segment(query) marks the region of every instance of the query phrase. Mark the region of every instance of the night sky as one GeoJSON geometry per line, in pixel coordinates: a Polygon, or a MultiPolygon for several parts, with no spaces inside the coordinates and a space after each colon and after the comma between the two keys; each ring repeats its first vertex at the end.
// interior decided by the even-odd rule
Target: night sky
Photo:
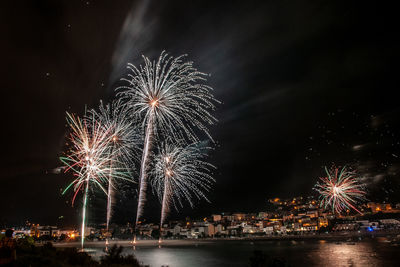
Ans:
{"type": "MultiPolygon", "coordinates": [[[[8,1],[2,4],[0,14],[2,39],[0,43],[2,104],[0,207],[0,225],[21,224],[26,220],[39,223],[72,225],[78,223],[79,205],[72,209],[69,195],[63,197],[59,191],[72,179],[70,175],[56,174],[54,170],[61,165],[60,159],[66,140],[65,110],[82,115],[86,106],[96,107],[100,99],[107,101],[112,97],[121,77],[126,74],[126,62],[140,64],[142,54],[154,59],[164,50],[175,56],[186,54],[199,70],[210,74],[209,83],[214,89],[215,95],[222,103],[215,114],[220,122],[210,130],[218,145],[209,158],[217,168],[215,189],[208,195],[213,203],[200,202],[195,210],[188,209],[172,214],[171,218],[200,217],[222,211],[262,211],[269,197],[290,197],[312,193],[312,187],[323,172],[323,166],[347,165],[356,170],[367,186],[369,200],[400,201],[400,107],[397,92],[399,88],[399,38],[397,24],[398,10],[384,3],[373,2],[323,1],[263,1],[259,3],[248,1],[135,1],[48,1],[8,1]]],[[[136,201],[128,191],[126,197],[120,197],[114,216],[114,222],[123,223],[134,220],[136,201]]],[[[106,203],[99,198],[91,207],[90,222],[102,222],[106,203]]],[[[144,215],[150,219],[158,217],[158,206],[153,196],[144,215]]]]}

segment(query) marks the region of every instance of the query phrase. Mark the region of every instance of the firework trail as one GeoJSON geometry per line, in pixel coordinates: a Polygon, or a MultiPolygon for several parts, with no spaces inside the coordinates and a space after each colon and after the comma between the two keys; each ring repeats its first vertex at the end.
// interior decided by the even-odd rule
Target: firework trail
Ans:
{"type": "Polygon", "coordinates": [[[65,156],[59,158],[66,165],[65,172],[72,171],[75,178],[66,188],[63,192],[63,195],[71,186],[74,191],[72,202],[72,206],[78,193],[84,186],[82,216],[81,245],[83,250],[85,234],[87,203],[89,188],[91,184],[95,185],[107,194],[107,192],[104,188],[103,184],[105,184],[110,173],[112,173],[117,178],[126,179],[126,174],[117,167],[119,164],[112,164],[112,155],[110,152],[110,130],[103,127],[99,122],[94,119],[81,119],[72,115],[67,112],[67,122],[71,130],[69,139],[70,143],[70,147],[65,156]]]}
{"type": "Polygon", "coordinates": [[[114,174],[115,168],[111,165],[117,163],[121,164],[121,169],[133,169],[135,161],[138,161],[138,144],[140,139],[140,135],[132,125],[132,121],[128,114],[126,107],[119,100],[115,100],[111,104],[103,105],[102,100],[97,111],[93,109],[89,111],[89,118],[95,118],[109,133],[109,157],[111,158],[110,165],[110,172],[108,176],[107,202],[106,225],[107,233],[109,230],[109,225],[112,213],[113,199],[115,188],[114,174]]]}
{"type": "Polygon", "coordinates": [[[320,205],[326,208],[329,206],[331,207],[333,211],[339,214],[344,211],[351,209],[353,209],[359,213],[362,214],[355,206],[356,203],[365,199],[364,185],[360,184],[358,180],[355,176],[355,172],[348,171],[344,166],[339,172],[339,168],[332,168],[330,172],[325,166],[325,171],[328,177],[322,177],[318,183],[314,186],[314,190],[320,193],[320,205]]]}
{"type": "MultiPolygon", "coordinates": [[[[203,151],[210,148],[200,148],[200,144],[196,143],[186,146],[181,141],[181,144],[174,145],[170,143],[161,146],[159,154],[154,156],[154,160],[150,174],[152,188],[162,203],[160,225],[160,230],[170,210],[172,204],[176,209],[183,206],[183,201],[187,200],[192,208],[194,205],[193,198],[198,199],[203,199],[208,200],[203,192],[210,190],[212,185],[215,180],[211,177],[211,170],[216,167],[205,161],[206,155],[203,151]]],[[[161,236],[159,241],[161,243],[161,236]]]]}
{"type": "Polygon", "coordinates": [[[138,209],[137,208],[136,224],[142,215],[146,197],[147,182],[146,179],[148,164],[148,158],[151,151],[152,140],[159,134],[170,136],[175,139],[180,139],[185,138],[195,141],[199,141],[195,132],[198,129],[205,133],[208,138],[212,139],[208,131],[207,126],[217,122],[210,112],[215,110],[215,104],[219,103],[213,96],[211,92],[212,88],[204,84],[206,80],[206,75],[198,71],[193,66],[193,62],[184,62],[185,55],[174,58],[170,57],[166,53],[162,52],[157,62],[151,62],[148,58],[143,56],[144,61],[144,65],[138,68],[131,64],[128,64],[129,73],[127,78],[121,79],[129,84],[118,88],[119,94],[130,110],[140,121],[145,134],[140,171],[138,209]]]}

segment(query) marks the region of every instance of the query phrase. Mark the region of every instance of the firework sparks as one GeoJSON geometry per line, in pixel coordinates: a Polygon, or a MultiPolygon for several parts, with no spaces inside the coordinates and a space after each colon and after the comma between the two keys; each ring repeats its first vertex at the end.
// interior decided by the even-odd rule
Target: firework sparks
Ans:
{"type": "Polygon", "coordinates": [[[330,172],[325,166],[327,177],[321,177],[319,183],[318,181],[314,188],[320,195],[320,205],[326,208],[330,206],[334,212],[339,213],[339,214],[350,209],[354,210],[361,214],[362,214],[355,206],[356,203],[365,199],[365,195],[364,186],[360,184],[358,180],[355,176],[355,172],[348,171],[344,166],[339,172],[339,168],[332,168],[330,172]]]}
{"type": "Polygon", "coordinates": [[[124,178],[124,172],[120,171],[119,164],[112,164],[113,158],[110,152],[110,129],[107,129],[94,119],[81,119],[72,115],[67,112],[67,123],[71,129],[70,138],[69,138],[71,146],[64,157],[59,158],[66,166],[65,172],[72,171],[75,178],[66,188],[63,192],[63,195],[71,186],[74,190],[72,205],[79,191],[84,188],[82,215],[81,244],[83,250],[84,243],[87,206],[87,201],[90,185],[92,184],[98,187],[106,194],[108,194],[103,185],[107,180],[110,173],[119,178],[124,178]]]}
{"type": "MultiPolygon", "coordinates": [[[[137,153],[140,136],[132,125],[132,121],[128,114],[129,114],[126,110],[126,106],[122,105],[120,101],[116,100],[110,104],[104,105],[101,101],[100,103],[98,111],[94,110],[90,110],[89,112],[91,116],[89,118],[93,117],[100,122],[103,127],[108,130],[109,134],[108,136],[109,150],[109,156],[111,159],[110,164],[118,163],[122,166],[121,170],[128,169],[128,168],[133,169],[134,161],[138,161],[138,155],[137,153]]],[[[108,178],[107,201],[106,225],[107,233],[109,230],[109,225],[112,213],[113,199],[115,188],[114,179],[115,173],[111,173],[116,170],[111,164],[108,178]]],[[[124,174],[122,178],[126,178],[124,174]]]]}
{"type": "Polygon", "coordinates": [[[162,52],[157,62],[152,62],[147,58],[143,56],[145,65],[138,68],[131,64],[128,64],[128,68],[131,72],[128,77],[121,79],[129,84],[116,89],[120,91],[118,94],[126,102],[128,107],[134,115],[138,117],[142,123],[142,128],[145,132],[145,136],[140,169],[139,192],[138,206],[136,220],[136,224],[142,215],[145,202],[147,185],[146,176],[148,165],[148,159],[154,135],[162,133],[171,136],[175,139],[188,138],[189,140],[198,141],[195,130],[199,129],[205,133],[208,138],[212,139],[208,131],[207,126],[217,122],[210,112],[215,109],[215,104],[219,102],[214,98],[211,92],[212,88],[204,84],[206,75],[198,71],[193,66],[193,62],[183,62],[185,56],[180,56],[176,58],[170,57],[165,52],[162,52]]]}
{"type": "Polygon", "coordinates": [[[156,193],[162,204],[160,224],[160,230],[171,208],[171,204],[177,208],[182,205],[184,200],[188,201],[192,208],[194,205],[193,198],[198,199],[203,199],[208,200],[203,191],[209,191],[214,180],[210,174],[211,169],[216,168],[205,160],[206,154],[202,152],[206,149],[200,149],[199,143],[195,143],[185,147],[177,145],[166,144],[160,148],[160,153],[154,157],[154,165],[150,174],[153,191],[156,193]]]}

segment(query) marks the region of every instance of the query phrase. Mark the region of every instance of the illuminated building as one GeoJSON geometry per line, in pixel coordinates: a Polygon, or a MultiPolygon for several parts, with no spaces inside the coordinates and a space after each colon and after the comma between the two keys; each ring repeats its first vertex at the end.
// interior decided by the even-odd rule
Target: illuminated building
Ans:
{"type": "Polygon", "coordinates": [[[216,222],[223,220],[222,219],[222,215],[218,214],[214,214],[213,216],[212,214],[213,221],[216,222]]]}
{"type": "Polygon", "coordinates": [[[246,219],[246,214],[244,213],[234,213],[233,215],[235,219],[235,221],[242,221],[246,219]]]}
{"type": "Polygon", "coordinates": [[[328,224],[328,219],[325,217],[318,217],[318,224],[319,228],[323,227],[327,227],[329,223],[328,224]]]}
{"type": "Polygon", "coordinates": [[[371,209],[372,213],[385,212],[392,212],[392,208],[390,204],[386,203],[381,203],[369,202],[367,205],[367,207],[371,209]]]}

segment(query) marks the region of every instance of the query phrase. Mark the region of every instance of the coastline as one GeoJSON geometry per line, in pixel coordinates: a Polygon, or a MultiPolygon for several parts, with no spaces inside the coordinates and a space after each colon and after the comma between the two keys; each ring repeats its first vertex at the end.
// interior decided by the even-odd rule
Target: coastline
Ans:
{"type": "MultiPolygon", "coordinates": [[[[381,232],[365,233],[351,232],[308,235],[295,235],[273,236],[245,237],[223,238],[213,238],[191,239],[168,239],[164,240],[160,243],[156,240],[140,240],[134,245],[131,240],[112,240],[109,242],[109,246],[117,245],[124,247],[143,247],[166,246],[186,246],[204,244],[218,242],[227,242],[248,241],[252,242],[256,241],[295,241],[318,240],[327,240],[335,242],[352,242],[361,241],[366,239],[368,240],[376,238],[387,238],[389,243],[392,240],[400,240],[400,231],[379,231],[381,232]]],[[[53,242],[54,246],[59,248],[76,247],[80,247],[80,241],[75,241],[73,242],[53,242]]],[[[105,241],[89,241],[85,242],[85,247],[105,247],[105,241]]]]}

